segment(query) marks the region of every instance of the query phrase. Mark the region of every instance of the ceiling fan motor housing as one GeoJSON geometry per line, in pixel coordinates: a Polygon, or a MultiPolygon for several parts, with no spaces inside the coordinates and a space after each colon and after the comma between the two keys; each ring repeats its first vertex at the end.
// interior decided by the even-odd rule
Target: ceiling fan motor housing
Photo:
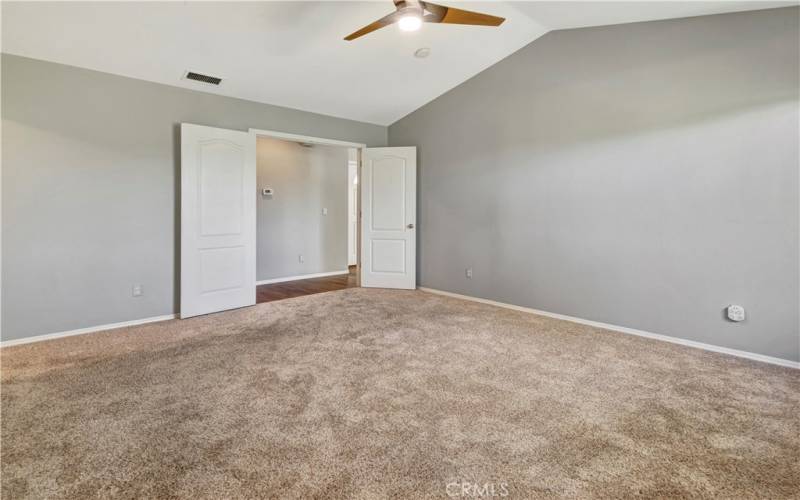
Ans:
{"type": "Polygon", "coordinates": [[[416,2],[403,1],[396,3],[397,13],[401,16],[411,16],[422,17],[425,13],[422,2],[416,2]]]}

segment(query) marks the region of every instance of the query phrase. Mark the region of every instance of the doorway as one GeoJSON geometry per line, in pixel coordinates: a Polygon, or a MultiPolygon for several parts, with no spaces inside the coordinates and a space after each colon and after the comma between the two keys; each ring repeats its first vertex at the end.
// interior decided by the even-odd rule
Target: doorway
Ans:
{"type": "Polygon", "coordinates": [[[357,210],[358,148],[260,135],[256,138],[256,165],[258,196],[256,204],[256,302],[260,303],[358,286],[358,227],[357,210]]]}
{"type": "MultiPolygon", "coordinates": [[[[180,265],[180,317],[184,318],[252,305],[257,303],[256,286],[292,283],[281,288],[263,289],[262,297],[272,296],[271,300],[353,286],[414,289],[416,284],[416,147],[368,148],[363,144],[255,129],[245,132],[183,123],[181,127],[181,216],[180,265]],[[257,179],[257,147],[259,138],[284,141],[303,148],[334,147],[350,149],[343,176],[344,204],[340,211],[348,221],[349,209],[356,213],[356,266],[352,267],[349,230],[353,225],[346,222],[337,230],[343,235],[344,268],[336,271],[310,272],[293,275],[286,269],[274,277],[258,280],[257,258],[257,202],[272,199],[285,192],[257,179]],[[331,281],[309,282],[309,280],[339,276],[337,284],[331,281]],[[354,187],[355,208],[348,203],[347,194],[354,187]],[[353,156],[355,160],[355,177],[350,177],[353,156]]],[[[331,212],[325,204],[312,206],[316,217],[327,217],[331,212]]],[[[298,264],[303,264],[307,255],[312,255],[315,248],[311,243],[311,254],[294,251],[298,264]]],[[[304,223],[295,222],[293,229],[301,228],[304,223]]],[[[267,240],[276,234],[266,231],[267,240]]]]}

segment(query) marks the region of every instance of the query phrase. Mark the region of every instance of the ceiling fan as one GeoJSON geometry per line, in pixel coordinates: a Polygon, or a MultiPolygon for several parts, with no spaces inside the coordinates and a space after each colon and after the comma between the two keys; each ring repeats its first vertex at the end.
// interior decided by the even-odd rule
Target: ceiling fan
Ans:
{"type": "Polygon", "coordinates": [[[396,11],[358,30],[343,39],[350,41],[389,25],[397,23],[402,31],[414,31],[419,29],[423,22],[432,23],[491,26],[498,26],[504,22],[504,18],[440,5],[420,0],[394,0],[396,11]]]}

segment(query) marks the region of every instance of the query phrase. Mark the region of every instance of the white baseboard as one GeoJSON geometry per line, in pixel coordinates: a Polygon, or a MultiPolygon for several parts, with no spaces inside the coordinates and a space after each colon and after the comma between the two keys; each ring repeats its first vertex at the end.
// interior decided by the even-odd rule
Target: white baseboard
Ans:
{"type": "Polygon", "coordinates": [[[581,324],[613,331],[701,349],[791,368],[800,369],[800,362],[793,361],[714,345],[658,334],[640,330],[573,317],[495,301],[424,287],[418,287],[419,290],[431,293],[495,306],[581,324]]]}
{"type": "Polygon", "coordinates": [[[256,281],[256,285],[260,285],[269,284],[292,281],[323,277],[339,275],[349,274],[349,270],[344,270],[309,274],[276,278],[264,280],[256,281]]]}
{"type": "Polygon", "coordinates": [[[177,318],[177,314],[166,315],[153,317],[136,320],[100,325],[78,329],[48,334],[45,334],[0,342],[0,348],[60,338],[96,332],[101,331],[110,330],[156,322],[169,320],[177,318]]]}

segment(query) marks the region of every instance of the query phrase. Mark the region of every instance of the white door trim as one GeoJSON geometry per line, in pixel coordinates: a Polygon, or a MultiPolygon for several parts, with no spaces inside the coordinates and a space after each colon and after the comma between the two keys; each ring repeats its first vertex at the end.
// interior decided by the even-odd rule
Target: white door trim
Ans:
{"type": "Polygon", "coordinates": [[[348,172],[347,185],[348,199],[347,220],[348,226],[347,234],[348,246],[348,266],[358,265],[358,255],[359,211],[360,209],[358,196],[359,192],[357,183],[358,175],[358,161],[348,161],[348,172]]]}
{"type": "Polygon", "coordinates": [[[277,131],[249,128],[249,133],[254,136],[265,136],[292,141],[304,142],[323,145],[347,147],[361,149],[366,148],[366,144],[330,139],[294,134],[277,131]]]}

